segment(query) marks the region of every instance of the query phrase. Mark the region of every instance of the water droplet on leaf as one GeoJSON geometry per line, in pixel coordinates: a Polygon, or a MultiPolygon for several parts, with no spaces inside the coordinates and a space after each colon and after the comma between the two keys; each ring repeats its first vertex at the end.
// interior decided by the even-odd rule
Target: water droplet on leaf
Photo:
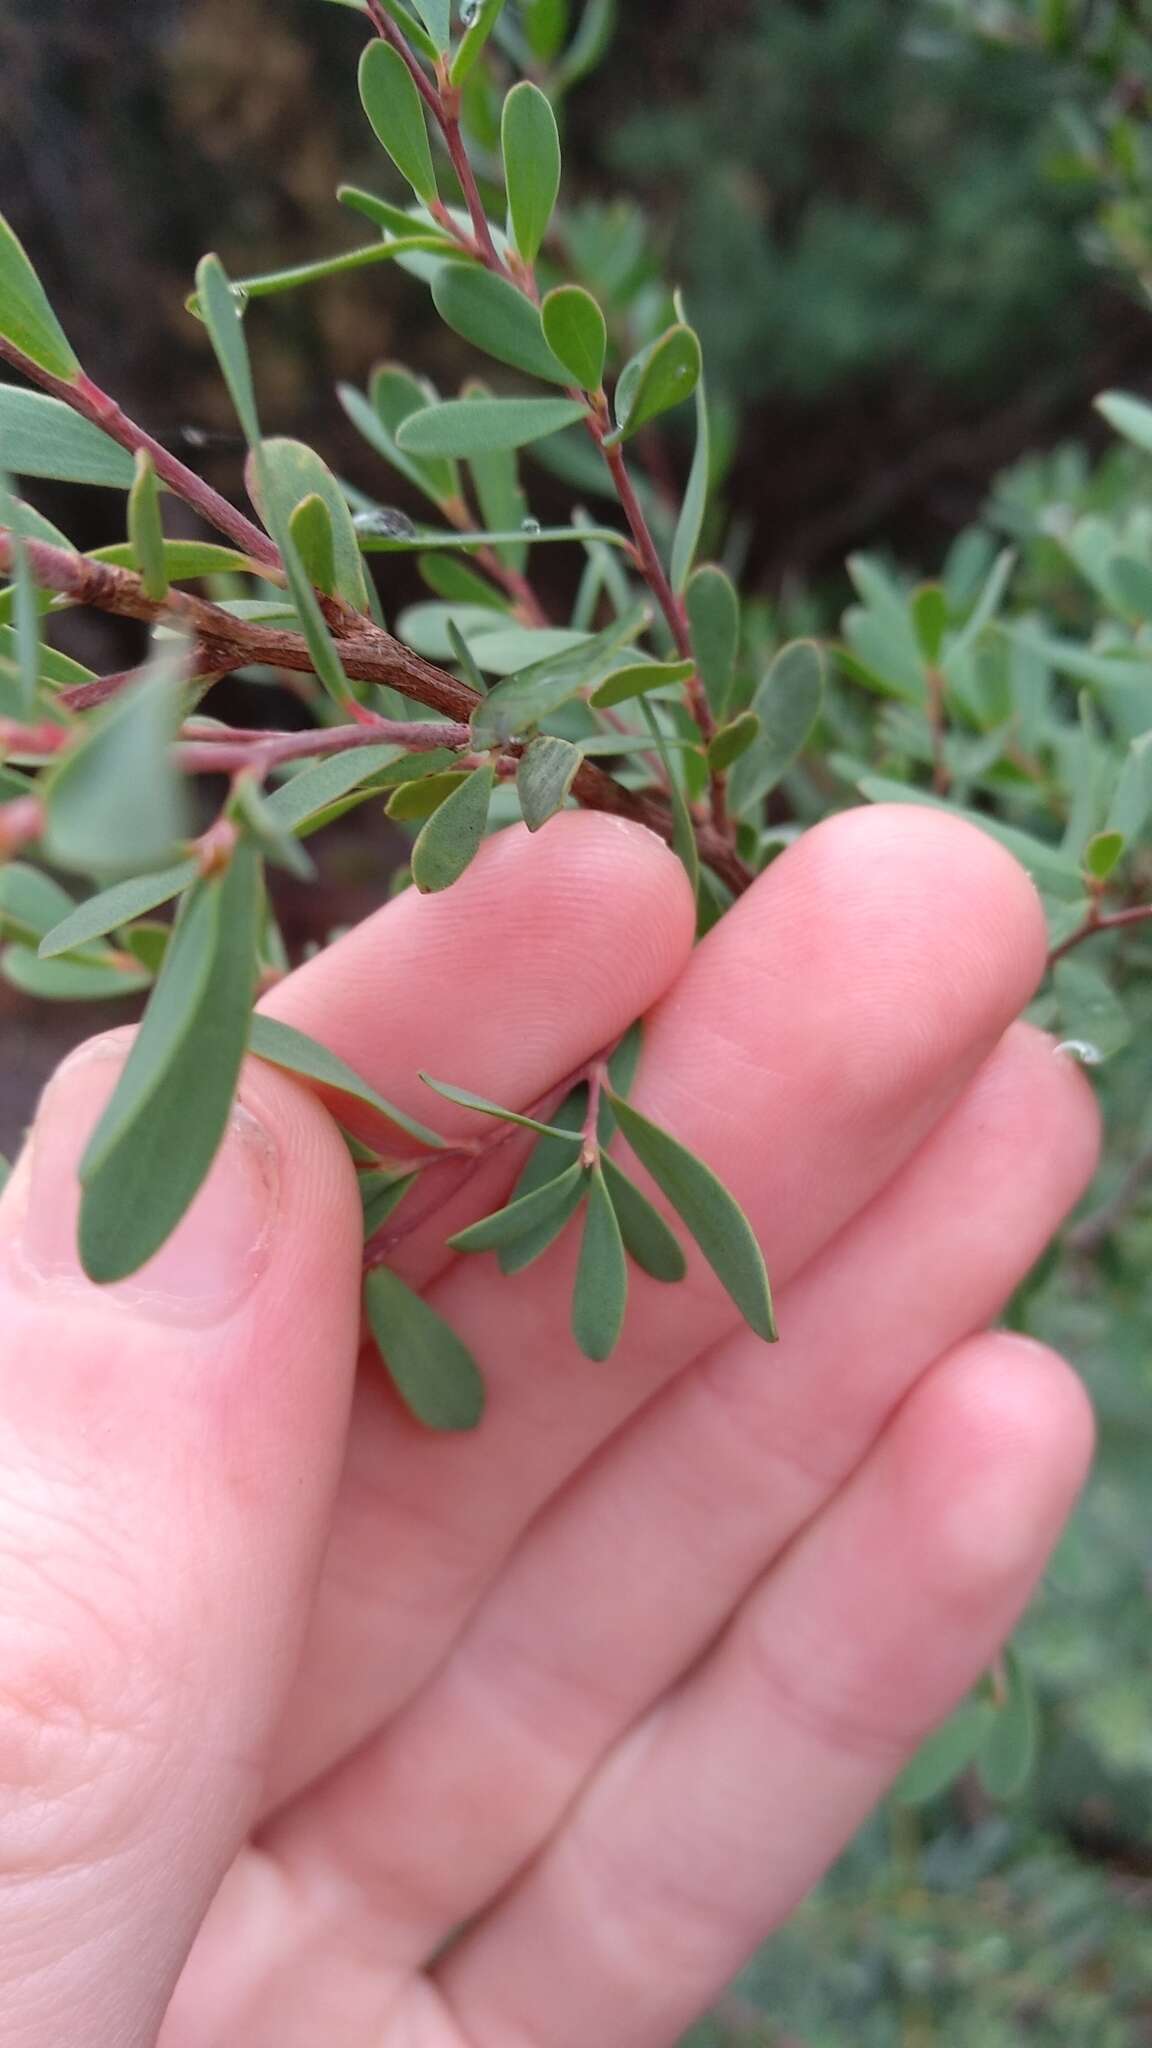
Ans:
{"type": "Polygon", "coordinates": [[[532,517],[527,517],[521,523],[521,531],[529,535],[539,535],[542,530],[541,522],[537,519],[532,517]]]}
{"type": "Polygon", "coordinates": [[[359,512],[353,515],[353,523],[357,531],[397,539],[415,538],[417,530],[409,516],[396,508],[380,507],[359,512]]]}
{"type": "Polygon", "coordinates": [[[1103,1055],[1099,1047],[1089,1041],[1077,1039],[1069,1039],[1058,1043],[1054,1049],[1056,1054],[1062,1054],[1072,1058],[1083,1066],[1094,1067],[1103,1063],[1103,1055]]]}
{"type": "Polygon", "coordinates": [[[459,11],[461,25],[466,29],[470,28],[476,21],[480,12],[481,0],[462,0],[459,11]]]}

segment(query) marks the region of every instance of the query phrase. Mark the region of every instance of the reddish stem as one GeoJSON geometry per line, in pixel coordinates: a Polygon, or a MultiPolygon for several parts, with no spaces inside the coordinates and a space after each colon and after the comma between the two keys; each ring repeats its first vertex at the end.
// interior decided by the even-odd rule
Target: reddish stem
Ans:
{"type": "Polygon", "coordinates": [[[470,727],[446,722],[409,722],[377,720],[370,723],[283,734],[246,734],[222,733],[219,739],[187,732],[175,749],[177,761],[189,773],[230,773],[249,769],[263,775],[273,768],[298,760],[347,752],[370,744],[395,744],[410,752],[430,751],[446,746],[460,751],[470,745],[470,727]]]}
{"type": "Polygon", "coordinates": [[[1049,969],[1090,937],[1098,933],[1117,930],[1152,921],[1152,905],[1141,905],[1111,913],[1101,913],[1095,905],[1080,927],[1050,953],[1048,963],[1049,969]]]}

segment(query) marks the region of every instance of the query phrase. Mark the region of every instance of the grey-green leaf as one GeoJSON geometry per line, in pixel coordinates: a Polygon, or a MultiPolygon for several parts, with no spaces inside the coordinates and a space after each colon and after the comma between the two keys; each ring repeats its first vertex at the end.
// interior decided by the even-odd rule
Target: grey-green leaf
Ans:
{"type": "Polygon", "coordinates": [[[225,1132],[246,1045],[263,909],[262,867],[253,851],[241,844],[224,876],[197,885],[177,928],[147,1010],[112,1097],[81,1160],[80,1255],[85,1272],[96,1282],[111,1283],[138,1271],[163,1245],[203,1186],[225,1132]]]}
{"type": "Polygon", "coordinates": [[[379,455],[439,507],[454,496],[459,486],[452,463],[439,460],[420,461],[399,449],[394,436],[401,421],[431,402],[426,392],[407,373],[388,365],[378,370],[373,380],[373,403],[354,387],[343,383],[337,387],[337,395],[349,420],[379,455]]]}
{"type": "Polygon", "coordinates": [[[277,1019],[260,1013],[252,1017],[248,1041],[250,1053],[276,1066],[363,1104],[423,1145],[441,1150],[446,1140],[386,1100],[337,1055],[316,1040],[277,1019]]]}
{"type": "Polygon", "coordinates": [[[420,1077],[425,1084],[445,1099],[457,1105],[501,1121],[570,1143],[580,1143],[579,1132],[567,1130],[559,1126],[544,1123],[532,1117],[508,1109],[472,1092],[447,1083],[441,1082],[422,1072],[420,1077]]]}
{"type": "Polygon", "coordinates": [[[697,664],[714,716],[722,717],[730,694],[740,635],[740,602],[733,583],[724,570],[715,565],[704,565],[688,581],[685,600],[697,664]]]}
{"type": "Polygon", "coordinates": [[[80,376],[80,365],[52,308],[38,276],[23,247],[4,216],[0,214],[0,335],[43,371],[66,382],[75,382],[80,376]]]}
{"type": "Polygon", "coordinates": [[[962,1705],[941,1728],[928,1738],[896,1782],[892,1795],[899,1804],[918,1805],[937,1797],[976,1757],[988,1735],[994,1710],[986,1700],[969,1700],[962,1705]]]}
{"type": "Polygon", "coordinates": [[[1038,1704],[1034,1688],[1017,1655],[1009,1651],[1005,1658],[1007,1695],[1001,1704],[994,1704],[991,1724],[978,1757],[978,1772],[987,1792],[995,1799],[1009,1800],[1018,1796],[1028,1782],[1035,1760],[1040,1733],[1038,1704]]]}
{"type": "Polygon", "coordinates": [[[616,395],[617,439],[628,438],[653,419],[688,399],[697,387],[702,369],[702,356],[698,336],[686,325],[679,322],[631,361],[622,373],[616,395]]]}
{"type": "Polygon", "coordinates": [[[128,499],[128,536],[145,595],[156,602],[161,602],[168,596],[169,583],[165,553],[165,539],[161,520],[158,485],[154,463],[147,451],[140,450],[135,457],[135,475],[128,499]]]}
{"type": "Polygon", "coordinates": [[[376,1267],[366,1276],[365,1307],[375,1342],[394,1386],[410,1412],[427,1427],[440,1432],[468,1431],[478,1426],[484,1412],[485,1396],[482,1377],[471,1353],[446,1322],[421,1298],[385,1267],[376,1267]]]}
{"type": "Polygon", "coordinates": [[[673,588],[678,595],[684,592],[693,566],[702,533],[711,479],[711,432],[705,381],[702,373],[696,387],[696,441],[693,459],[674,539],[671,562],[671,577],[673,588]]]}
{"type": "Polygon", "coordinates": [[[117,999],[142,991],[150,986],[152,975],[146,970],[121,964],[113,955],[79,957],[68,955],[44,961],[28,946],[10,945],[0,957],[0,963],[5,979],[25,993],[42,1000],[90,1002],[117,999]]]}
{"type": "Polygon", "coordinates": [[[606,708],[688,680],[694,672],[695,665],[693,661],[671,662],[642,661],[612,671],[604,683],[597,688],[589,700],[594,708],[606,708]]]}
{"type": "MultiPolygon", "coordinates": [[[[46,959],[74,951],[116,930],[170,900],[196,881],[199,871],[198,863],[192,858],[155,873],[132,878],[97,894],[76,907],[48,930],[39,945],[40,957],[46,959]]],[[[2,900],[0,896],[0,922],[2,918],[2,900]]]]}
{"type": "Polygon", "coordinates": [[[117,695],[108,709],[93,719],[82,740],[50,775],[45,788],[47,823],[45,846],[50,859],[63,867],[91,873],[160,867],[188,830],[184,782],[175,764],[171,747],[183,714],[183,648],[164,645],[156,652],[141,681],[117,695]]]}
{"type": "Polygon", "coordinates": [[[451,38],[451,0],[411,0],[414,8],[424,25],[438,53],[443,54],[449,49],[451,38]]]}
{"type": "MultiPolygon", "coordinates": [[[[581,639],[576,644],[518,671],[495,686],[473,714],[472,735],[476,748],[496,747],[544,719],[598,680],[611,668],[617,650],[644,630],[649,618],[646,608],[640,605],[597,635],[581,639]]],[[[478,649],[478,658],[484,662],[483,646],[478,649]]]]}
{"type": "Polygon", "coordinates": [[[575,284],[560,286],[548,293],[543,301],[540,316],[546,342],[573,382],[588,392],[598,392],[603,382],[608,338],[605,316],[596,300],[583,288],[575,284]]]}
{"type": "Polygon", "coordinates": [[[638,1187],[608,1155],[601,1161],[607,1187],[618,1219],[627,1252],[642,1270],[656,1280],[670,1284],[678,1283],[686,1277],[687,1263],[682,1246],[665,1220],[638,1187]]]}
{"type": "Polygon", "coordinates": [[[522,447],[555,433],[584,417],[586,409],[582,401],[557,398],[465,398],[436,404],[410,416],[397,431],[396,442],[401,453],[429,457],[476,458],[494,452],[522,447]]]}
{"type": "Polygon", "coordinates": [[[572,1333],[581,1352],[596,1363],[609,1358],[619,1342],[627,1307],[628,1271],[621,1227],[600,1166],[594,1167],[589,1178],[585,1222],[572,1306],[572,1333]]]}
{"type": "Polygon", "coordinates": [[[550,735],[539,735],[529,743],[518,765],[516,784],[522,814],[529,831],[536,832],[561,810],[568,798],[582,759],[579,748],[569,741],[550,735]]]}
{"type": "Polygon", "coordinates": [[[196,271],[196,284],[200,315],[206,326],[246,440],[253,448],[260,440],[260,430],[250,364],[242,323],[241,305],[218,257],[209,253],[201,259],[196,271]]]}
{"type": "Polygon", "coordinates": [[[775,1341],[777,1334],[767,1273],[757,1240],[745,1214],[710,1168],[676,1139],[649,1121],[613,1092],[608,1096],[625,1139],[681,1218],[724,1287],[752,1329],[767,1342],[775,1341]]]}
{"type": "Polygon", "coordinates": [[[736,763],[731,775],[730,800],[738,814],[764,799],[779,783],[807,744],[821,712],[824,688],[824,662],[821,648],[812,641],[795,641],[780,650],[759,687],[753,705],[761,729],[749,751],[736,763]]]}
{"type": "Polygon", "coordinates": [[[98,428],[72,411],[66,403],[45,394],[0,383],[0,448],[5,466],[16,475],[129,490],[135,475],[133,458],[98,428]]]}
{"type": "Polygon", "coordinates": [[[545,381],[568,385],[573,378],[546,341],[540,313],[529,298],[511,283],[492,272],[458,263],[444,264],[432,282],[432,298],[442,318],[451,329],[495,359],[545,381]]]}
{"type": "Polygon", "coordinates": [[[325,581],[312,570],[323,565],[303,559],[310,581],[329,594],[339,596],[361,613],[368,610],[368,594],[363,560],[346,498],[337,481],[320,456],[304,443],[281,436],[262,441],[258,456],[249,465],[249,488],[266,524],[273,533],[290,521],[294,512],[312,496],[318,496],[329,516],[331,564],[325,581]]]}
{"type": "Polygon", "coordinates": [[[550,1222],[558,1211],[566,1209],[570,1192],[581,1185],[584,1169],[578,1159],[558,1177],[454,1235],[448,1241],[453,1249],[466,1253],[488,1253],[513,1245],[526,1235],[534,1234],[543,1222],[550,1222]]]}
{"type": "Polygon", "coordinates": [[[38,939],[72,911],[72,900],[59,884],[38,869],[17,860],[0,864],[0,935],[24,940],[38,939]]]}
{"type": "Polygon", "coordinates": [[[416,840],[411,857],[412,876],[420,893],[436,893],[451,887],[465,872],[478,851],[484,837],[495,779],[495,766],[487,761],[466,777],[429,818],[416,840]]]}
{"type": "Polygon", "coordinates": [[[533,265],[545,238],[558,197],[561,175],[561,149],[555,114],[544,92],[525,79],[506,96],[502,118],[502,143],[511,231],[521,258],[533,265]]]}
{"type": "Polygon", "coordinates": [[[370,1241],[394,1212],[419,1177],[415,1173],[404,1174],[389,1170],[378,1170],[360,1174],[358,1179],[363,1215],[363,1227],[365,1242],[370,1241]]]}
{"type": "Polygon", "coordinates": [[[378,38],[364,49],[359,68],[359,90],[364,109],[380,143],[419,198],[429,205],[437,200],[438,191],[424,111],[418,90],[402,57],[388,44],[378,38]]]}

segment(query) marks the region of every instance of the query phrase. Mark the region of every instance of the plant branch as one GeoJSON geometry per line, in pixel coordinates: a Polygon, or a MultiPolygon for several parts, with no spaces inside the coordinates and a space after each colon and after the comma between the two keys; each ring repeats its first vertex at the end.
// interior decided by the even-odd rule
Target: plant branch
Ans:
{"type": "Polygon", "coordinates": [[[1049,970],[1087,939],[1099,933],[1118,930],[1152,921],[1152,904],[1142,905],[1111,913],[1103,913],[1097,904],[1093,904],[1081,925],[1066,939],[1049,954],[1048,964],[1049,970]]]}
{"type": "Polygon", "coordinates": [[[176,759],[187,772],[228,774],[250,769],[263,776],[276,767],[299,760],[338,754],[371,745],[397,745],[409,752],[431,751],[444,747],[462,751],[470,746],[470,728],[466,725],[439,722],[393,721],[381,719],[368,723],[287,733],[234,733],[222,729],[217,736],[198,731],[188,725],[175,749],[176,759]]]}

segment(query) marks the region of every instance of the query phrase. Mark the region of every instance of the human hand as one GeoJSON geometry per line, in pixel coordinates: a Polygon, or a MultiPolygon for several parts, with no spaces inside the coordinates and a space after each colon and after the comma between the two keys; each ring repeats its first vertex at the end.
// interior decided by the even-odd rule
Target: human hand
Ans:
{"type": "MultiPolygon", "coordinates": [[[[0,1207],[0,2004],[14,2048],[666,2048],[825,1869],[912,1751],[978,1676],[1021,1611],[1083,1476],[1092,1435],[1085,1397],[1067,1367],[1035,1344],[983,1331],[1083,1186],[1096,1156],[1095,1106],[1079,1072],[1015,1018],[1043,969],[1044,929],[1032,887],[991,842],[942,815],[903,809],[856,812],[822,825],[782,858],[696,953],[683,875],[654,838],[591,816],[563,815],[536,841],[502,834],[448,896],[400,900],[279,987],[266,1007],[330,1044],[396,1102],[427,1119],[418,1066],[514,1106],[531,1102],[653,1006],[635,1101],[709,1159],[750,1213],[776,1281],[782,1344],[772,1352],[746,1331],[702,1264],[676,1289],[637,1281],[623,1347],[609,1366],[588,1366],[566,1334],[572,1244],[510,1283],[486,1260],[453,1260],[442,1238],[503,1199],[521,1155],[504,1145],[440,1216],[408,1238],[396,1262],[469,1340],[489,1380],[490,1410],[472,1437],[430,1438],[402,1412],[377,1366],[356,1369],[361,1218],[347,1154],[324,1110],[287,1076],[252,1065],[240,1118],[195,1209],[143,1282],[101,1294],[75,1274],[73,1166],[116,1071],[105,1044],[65,1065],[0,1207]]],[[[442,1128],[471,1131],[476,1120],[437,1105],[442,1128]]]]}

